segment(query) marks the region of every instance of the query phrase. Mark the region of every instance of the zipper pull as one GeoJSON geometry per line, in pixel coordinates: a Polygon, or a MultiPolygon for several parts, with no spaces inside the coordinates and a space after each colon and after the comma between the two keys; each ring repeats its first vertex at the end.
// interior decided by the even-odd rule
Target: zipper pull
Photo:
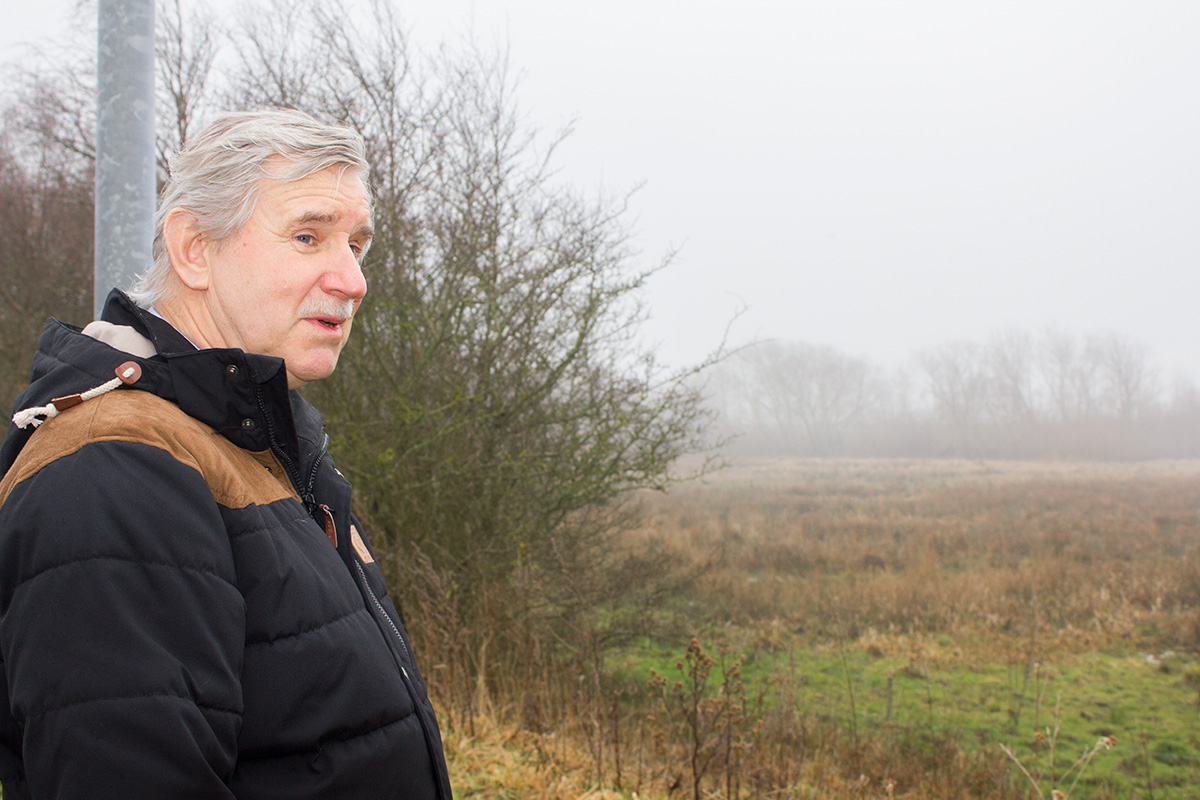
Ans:
{"type": "Polygon", "coordinates": [[[333,546],[337,548],[337,536],[335,522],[330,508],[324,504],[321,504],[316,507],[323,513],[323,526],[327,537],[333,546]]]}

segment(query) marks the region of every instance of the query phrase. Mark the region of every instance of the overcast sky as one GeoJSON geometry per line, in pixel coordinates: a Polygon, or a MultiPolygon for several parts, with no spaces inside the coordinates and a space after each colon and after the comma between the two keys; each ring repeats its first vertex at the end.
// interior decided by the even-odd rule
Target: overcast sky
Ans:
{"type": "MultiPolygon", "coordinates": [[[[651,321],[646,330],[670,362],[696,360],[718,343],[724,324],[742,308],[731,338],[778,338],[827,344],[885,365],[899,364],[923,347],[1015,329],[1037,335],[1050,325],[1076,335],[1115,330],[1148,344],[1168,382],[1177,370],[1200,380],[1196,303],[1200,287],[1200,3],[1187,2],[965,2],[828,0],[821,2],[618,0],[589,4],[544,0],[395,0],[419,47],[471,33],[480,43],[508,43],[511,63],[522,75],[518,98],[531,119],[549,132],[574,119],[574,134],[559,152],[563,175],[577,185],[619,192],[642,183],[633,204],[640,250],[648,264],[677,247],[677,260],[650,286],[651,321]]],[[[0,44],[11,57],[17,42],[43,36],[63,19],[74,0],[9,3],[0,44]]]]}

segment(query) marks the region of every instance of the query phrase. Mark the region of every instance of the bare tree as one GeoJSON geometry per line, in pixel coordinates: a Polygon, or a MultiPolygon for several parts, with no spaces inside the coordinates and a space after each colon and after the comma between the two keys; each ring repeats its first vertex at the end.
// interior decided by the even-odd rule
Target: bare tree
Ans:
{"type": "Polygon", "coordinates": [[[158,161],[164,174],[167,156],[185,144],[198,123],[198,114],[211,104],[211,78],[221,36],[214,19],[205,6],[192,6],[192,13],[185,16],[182,0],[159,0],[156,11],[156,83],[158,127],[158,161]]]}
{"type": "Polygon", "coordinates": [[[1086,354],[1094,366],[1101,397],[1108,412],[1123,422],[1131,422],[1150,405],[1154,393],[1155,375],[1145,345],[1114,332],[1092,335],[1087,339],[1086,354]]]}
{"type": "MultiPolygon", "coordinates": [[[[0,235],[5,243],[0,249],[0,391],[10,402],[27,383],[28,367],[40,330],[51,315],[80,325],[91,318],[93,188],[90,162],[47,144],[46,140],[6,118],[0,125],[0,235]]],[[[45,111],[26,108],[31,113],[45,111]]]]}
{"type": "Polygon", "coordinates": [[[882,384],[878,371],[864,360],[848,356],[828,346],[769,341],[747,347],[732,356],[715,371],[709,390],[719,394],[725,426],[732,432],[745,434],[748,447],[818,455],[828,455],[844,452],[847,436],[879,406],[882,384]]]}
{"type": "Polygon", "coordinates": [[[1059,423],[1075,423],[1091,418],[1096,412],[1096,404],[1093,395],[1093,376],[1094,364],[1084,357],[1083,348],[1077,344],[1075,337],[1057,330],[1048,329],[1042,337],[1037,356],[1037,368],[1050,404],[1050,414],[1059,423]]]}
{"type": "Polygon", "coordinates": [[[1014,331],[993,335],[985,345],[983,356],[984,367],[986,371],[986,403],[989,415],[993,422],[1006,425],[1029,425],[1034,421],[1036,413],[1036,399],[1034,395],[1034,353],[1031,340],[1027,335],[1014,331]]]}
{"type": "MultiPolygon", "coordinates": [[[[233,47],[240,66],[227,76],[229,82],[228,95],[235,106],[255,105],[302,109],[320,105],[320,86],[331,79],[328,61],[329,49],[321,45],[319,28],[328,22],[322,15],[321,6],[314,2],[282,0],[263,0],[241,6],[237,14],[238,24],[234,26],[233,47]]],[[[347,18],[350,5],[338,5],[336,27],[351,24],[347,18]]]]}
{"type": "Polygon", "coordinates": [[[930,350],[921,355],[919,362],[926,376],[928,389],[936,417],[947,425],[960,449],[968,452],[975,441],[986,403],[987,381],[978,346],[967,342],[955,342],[930,350]]]}

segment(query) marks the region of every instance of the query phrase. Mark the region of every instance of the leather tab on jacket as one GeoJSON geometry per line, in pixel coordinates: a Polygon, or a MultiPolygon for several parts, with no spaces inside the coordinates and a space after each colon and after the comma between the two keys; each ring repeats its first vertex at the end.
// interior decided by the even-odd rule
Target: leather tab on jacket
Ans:
{"type": "Polygon", "coordinates": [[[331,511],[328,506],[321,504],[318,507],[323,514],[324,520],[324,528],[327,538],[336,549],[337,543],[337,536],[335,522],[331,511]]]}

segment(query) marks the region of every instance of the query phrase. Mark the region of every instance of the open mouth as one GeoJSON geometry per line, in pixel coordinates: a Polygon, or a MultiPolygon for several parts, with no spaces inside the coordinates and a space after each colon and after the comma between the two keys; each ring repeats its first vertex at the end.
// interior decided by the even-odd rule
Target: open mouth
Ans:
{"type": "Polygon", "coordinates": [[[336,301],[332,298],[327,298],[321,302],[313,302],[300,309],[299,317],[332,333],[344,334],[354,313],[355,307],[353,303],[349,301],[342,302],[336,301]]]}

